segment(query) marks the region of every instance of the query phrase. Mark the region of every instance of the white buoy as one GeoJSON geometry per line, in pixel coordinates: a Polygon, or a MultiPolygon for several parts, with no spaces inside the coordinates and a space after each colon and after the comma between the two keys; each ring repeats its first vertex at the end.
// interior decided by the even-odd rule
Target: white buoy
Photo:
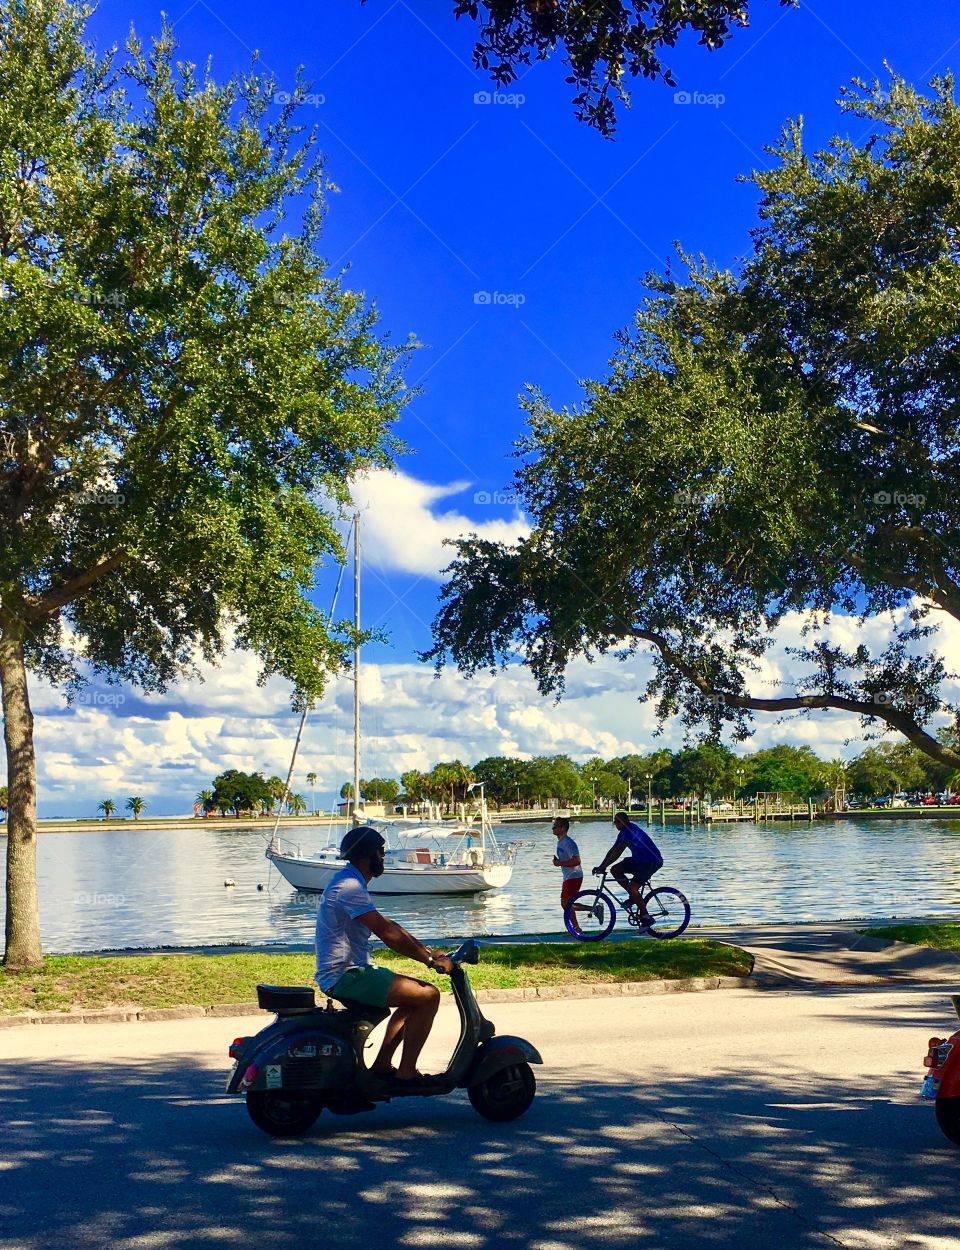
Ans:
{"type": "Polygon", "coordinates": [[[235,884],[235,880],[227,878],[224,882],[224,887],[234,887],[236,883],[235,884]]]}

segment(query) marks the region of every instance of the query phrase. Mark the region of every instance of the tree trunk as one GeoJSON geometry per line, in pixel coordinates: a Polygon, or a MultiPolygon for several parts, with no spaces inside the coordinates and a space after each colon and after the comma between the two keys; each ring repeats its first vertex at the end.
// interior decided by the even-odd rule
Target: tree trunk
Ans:
{"type": "Polygon", "coordinates": [[[29,702],[23,644],[19,637],[3,636],[0,640],[0,682],[2,693],[9,801],[7,828],[6,911],[4,966],[10,970],[41,966],[43,961],[40,933],[36,852],[37,839],[36,768],[33,734],[33,717],[29,702]]]}

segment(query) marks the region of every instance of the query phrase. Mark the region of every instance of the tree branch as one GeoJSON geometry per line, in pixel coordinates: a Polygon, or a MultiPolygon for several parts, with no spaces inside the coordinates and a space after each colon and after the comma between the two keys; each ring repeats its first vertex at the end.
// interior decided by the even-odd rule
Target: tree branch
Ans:
{"type": "Polygon", "coordinates": [[[888,705],[834,695],[800,695],[775,698],[763,698],[720,691],[675,650],[664,636],[653,631],[634,628],[629,632],[632,637],[649,642],[657,649],[665,665],[679,673],[704,695],[733,708],[770,712],[832,708],[884,720],[926,754],[953,768],[960,768],[960,752],[946,746],[926,731],[907,713],[888,705]]]}
{"type": "Polygon", "coordinates": [[[89,568],[67,580],[40,597],[32,596],[26,599],[30,618],[37,619],[48,617],[80,595],[91,586],[119,568],[129,560],[129,552],[124,550],[113,553],[89,568]]]}

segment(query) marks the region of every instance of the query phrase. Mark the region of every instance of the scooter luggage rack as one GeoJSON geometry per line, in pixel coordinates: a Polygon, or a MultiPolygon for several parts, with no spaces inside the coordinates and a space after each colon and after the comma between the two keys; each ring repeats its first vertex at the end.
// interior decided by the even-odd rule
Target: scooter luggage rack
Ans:
{"type": "Polygon", "coordinates": [[[258,1006],[264,1010],[272,1011],[281,1016],[304,1014],[316,1010],[317,1005],[313,988],[309,986],[287,986],[257,985],[257,994],[258,1006]]]}

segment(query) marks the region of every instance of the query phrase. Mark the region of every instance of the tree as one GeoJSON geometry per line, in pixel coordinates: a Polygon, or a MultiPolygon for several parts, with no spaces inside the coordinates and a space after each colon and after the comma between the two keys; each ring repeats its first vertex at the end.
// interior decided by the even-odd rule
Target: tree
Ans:
{"type": "Polygon", "coordinates": [[[411,804],[418,805],[429,798],[429,787],[427,776],[419,770],[410,770],[401,774],[401,782],[406,797],[411,804]]]}
{"type": "Polygon", "coordinates": [[[110,818],[116,810],[116,805],[111,799],[104,799],[98,806],[97,810],[102,813],[103,819],[106,820],[110,818]]]}
{"type": "Polygon", "coordinates": [[[730,750],[720,744],[707,742],[698,747],[686,749],[674,754],[670,763],[669,773],[673,795],[702,795],[708,792],[714,794],[732,791],[736,774],[736,758],[730,750]]]}
{"type": "Polygon", "coordinates": [[[267,806],[267,810],[274,812],[278,812],[286,792],[285,782],[280,778],[276,776],[272,776],[266,780],[267,793],[264,801],[267,806]]]}
{"type": "Polygon", "coordinates": [[[315,789],[318,778],[317,774],[312,771],[306,774],[306,779],[307,783],[311,788],[311,811],[316,814],[315,789]]]}
{"type": "Polygon", "coordinates": [[[264,801],[269,802],[271,797],[267,782],[260,772],[246,773],[233,768],[222,773],[214,779],[212,802],[219,811],[232,811],[238,818],[241,813],[258,809],[264,801]]]}
{"type": "Polygon", "coordinates": [[[518,802],[518,795],[524,779],[524,765],[522,761],[506,757],[488,757],[473,765],[472,772],[476,780],[484,784],[486,798],[500,810],[504,803],[518,802]]]}
{"type": "Polygon", "coordinates": [[[349,639],[332,631],[308,596],[319,560],[344,557],[334,521],[353,473],[389,463],[394,446],[390,430],[403,399],[400,368],[406,349],[390,348],[374,334],[374,317],[361,298],[327,275],[317,253],[326,183],[315,144],[295,122],[301,87],[275,108],[276,83],[252,72],[221,86],[191,65],[178,66],[168,25],[146,53],[133,35],[117,69],[83,42],[86,8],[77,0],[0,0],[0,285],[0,663],[10,795],[5,964],[9,969],[38,965],[42,958],[36,882],[36,770],[27,671],[74,689],[88,671],[156,692],[233,645],[257,654],[264,673],[289,680],[297,707],[320,697],[328,674],[344,666],[349,639]]]}
{"type": "MultiPolygon", "coordinates": [[[[639,4],[632,0],[607,0],[601,4],[585,4],[578,0],[454,0],[455,16],[469,16],[480,23],[480,35],[473,54],[476,65],[490,72],[497,86],[507,86],[517,79],[520,68],[547,57],[559,47],[576,91],[574,102],[577,116],[608,135],[614,130],[616,102],[629,103],[624,77],[662,78],[668,85],[676,85],[671,71],[660,62],[661,48],[672,47],[687,31],[699,35],[699,42],[712,50],[721,47],[731,35],[731,28],[747,26],[747,0],[688,0],[682,5],[663,0],[639,4]]],[[[780,0],[780,4],[795,6],[798,0],[780,0]]]]}
{"type": "MultiPolygon", "coordinates": [[[[931,786],[929,766],[933,761],[907,743],[882,743],[877,746],[868,748],[852,761],[849,767],[849,784],[854,792],[869,797],[889,792],[896,793],[902,790],[916,790],[939,787],[935,781],[931,786]]],[[[941,769],[936,780],[942,783],[946,777],[941,769]]]]}
{"type": "Polygon", "coordinates": [[[125,805],[126,809],[132,813],[135,821],[139,819],[140,815],[145,809],[147,805],[144,799],[139,796],[133,796],[128,798],[125,805]]]}
{"type": "Polygon", "coordinates": [[[300,815],[307,810],[307,804],[305,798],[299,794],[293,794],[288,797],[287,807],[289,812],[294,815],[300,815]]]}
{"type": "Polygon", "coordinates": [[[196,796],[195,801],[195,805],[201,807],[205,819],[210,813],[216,809],[216,798],[213,790],[209,789],[202,789],[196,796]]]}
{"type": "Polygon", "coordinates": [[[467,787],[474,779],[470,770],[458,759],[451,762],[443,762],[436,764],[427,777],[427,794],[436,801],[444,804],[448,802],[451,811],[456,803],[466,802],[467,787]]]}
{"type": "Polygon", "coordinates": [[[5,817],[7,812],[9,799],[8,792],[8,787],[4,785],[5,786],[0,787],[0,815],[5,817]]]}
{"type": "Polygon", "coordinates": [[[956,455],[957,328],[960,282],[956,237],[960,224],[960,116],[951,79],[936,80],[928,97],[894,77],[888,88],[858,86],[843,97],[843,110],[866,132],[860,144],[838,137],[824,152],[806,152],[800,122],[785,128],[772,168],[753,175],[761,196],[752,252],[735,276],[691,260],[686,281],[654,275],[632,331],[623,334],[607,381],[588,384],[583,407],[556,413],[536,391],[525,401],[530,424],[514,486],[533,531],[514,546],[466,536],[456,542],[428,657],[441,664],[451,657],[466,674],[508,663],[519,649],[544,694],[562,693],[564,670],[576,656],[651,654],[654,669],[644,692],[664,720],[676,714],[701,736],[747,738],[753,713],[831,709],[856,714],[868,735],[895,730],[937,761],[960,768],[960,752],[930,731],[938,719],[958,714],[942,688],[948,669],[935,648],[936,613],[960,618],[960,456],[956,455]],[[772,694],[757,692],[756,671],[784,621],[805,629],[794,654],[803,675],[772,694]],[[890,641],[877,647],[829,627],[837,613],[892,622],[890,641]]]}
{"type": "Polygon", "coordinates": [[[361,781],[361,791],[365,799],[371,802],[389,804],[395,801],[400,792],[400,785],[395,779],[373,778],[368,781],[361,781]]]}
{"type": "Polygon", "coordinates": [[[746,757],[743,762],[745,775],[743,795],[754,795],[758,793],[771,793],[794,794],[805,798],[824,791],[828,787],[829,767],[807,746],[797,748],[787,745],[778,745],[772,748],[758,751],[746,757]]]}

